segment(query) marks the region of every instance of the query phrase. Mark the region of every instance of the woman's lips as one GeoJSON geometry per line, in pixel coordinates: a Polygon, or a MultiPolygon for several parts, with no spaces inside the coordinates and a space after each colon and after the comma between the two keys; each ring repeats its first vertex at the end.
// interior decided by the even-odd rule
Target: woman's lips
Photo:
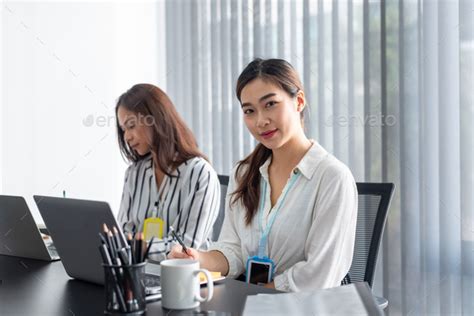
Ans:
{"type": "Polygon", "coordinates": [[[267,131],[265,132],[260,134],[262,138],[263,137],[264,139],[268,139],[270,138],[276,133],[277,129],[273,129],[275,130],[267,131]]]}

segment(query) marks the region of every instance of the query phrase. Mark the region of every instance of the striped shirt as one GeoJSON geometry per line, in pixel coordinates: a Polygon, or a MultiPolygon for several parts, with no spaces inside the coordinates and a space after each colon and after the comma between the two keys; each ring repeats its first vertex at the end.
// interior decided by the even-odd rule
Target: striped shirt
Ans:
{"type": "Polygon", "coordinates": [[[193,158],[185,162],[172,172],[172,177],[165,175],[158,191],[154,170],[152,154],[129,166],[125,174],[124,188],[118,218],[124,232],[131,232],[142,231],[144,220],[152,215],[156,203],[157,207],[157,217],[164,219],[164,235],[168,235],[170,225],[182,236],[186,245],[196,248],[207,249],[212,231],[213,225],[219,212],[220,194],[220,184],[216,173],[210,164],[205,159],[198,157],[193,158]]]}

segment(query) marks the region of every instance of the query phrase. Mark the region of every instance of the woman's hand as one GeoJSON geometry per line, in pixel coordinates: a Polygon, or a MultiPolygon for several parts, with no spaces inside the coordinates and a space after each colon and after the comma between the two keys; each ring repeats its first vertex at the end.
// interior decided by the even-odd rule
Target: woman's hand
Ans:
{"type": "Polygon", "coordinates": [[[227,260],[223,253],[219,251],[215,250],[207,251],[199,251],[195,249],[191,248],[187,248],[187,253],[184,252],[181,245],[174,245],[168,255],[168,259],[191,259],[199,261],[201,268],[206,269],[210,271],[221,272],[222,275],[226,276],[229,271],[229,265],[227,260]]]}
{"type": "Polygon", "coordinates": [[[183,251],[183,247],[180,245],[174,245],[168,255],[169,260],[170,259],[191,259],[199,261],[200,257],[200,252],[195,249],[187,247],[185,252],[183,251]]]}

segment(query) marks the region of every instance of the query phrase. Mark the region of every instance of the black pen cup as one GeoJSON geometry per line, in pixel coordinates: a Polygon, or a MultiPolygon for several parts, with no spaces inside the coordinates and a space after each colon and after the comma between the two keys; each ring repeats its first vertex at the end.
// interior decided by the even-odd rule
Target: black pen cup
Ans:
{"type": "Polygon", "coordinates": [[[104,313],[108,315],[142,315],[146,310],[145,282],[144,281],[146,261],[138,264],[128,265],[111,265],[103,264],[105,277],[105,309],[104,313]]]}

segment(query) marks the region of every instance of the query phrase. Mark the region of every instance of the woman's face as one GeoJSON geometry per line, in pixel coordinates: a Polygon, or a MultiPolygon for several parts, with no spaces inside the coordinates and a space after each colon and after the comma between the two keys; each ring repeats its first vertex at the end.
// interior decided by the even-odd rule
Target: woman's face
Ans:
{"type": "Polygon", "coordinates": [[[124,139],[133,150],[134,150],[141,156],[148,154],[150,152],[152,143],[152,124],[147,124],[147,119],[143,115],[139,114],[133,112],[128,110],[122,106],[119,106],[118,111],[118,121],[121,128],[124,134],[124,139]]]}
{"type": "Polygon", "coordinates": [[[298,92],[297,96],[293,97],[276,85],[259,79],[255,79],[246,85],[241,92],[241,105],[244,116],[244,120],[247,127],[256,140],[261,143],[266,147],[273,150],[281,147],[302,131],[301,118],[300,114],[304,107],[304,95],[302,91],[298,92]]]}

